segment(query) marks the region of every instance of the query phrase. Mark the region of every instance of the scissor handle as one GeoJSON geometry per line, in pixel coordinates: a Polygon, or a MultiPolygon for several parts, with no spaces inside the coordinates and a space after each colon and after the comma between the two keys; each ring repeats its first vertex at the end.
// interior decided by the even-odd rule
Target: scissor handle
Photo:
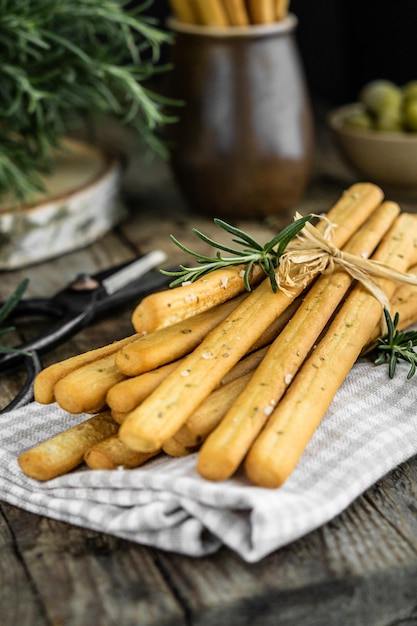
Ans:
{"type": "Polygon", "coordinates": [[[37,375],[42,369],[41,363],[37,353],[33,352],[28,356],[24,356],[24,361],[26,373],[26,379],[25,383],[13,400],[0,411],[0,415],[12,410],[20,408],[28,404],[33,401],[34,395],[33,388],[34,390],[34,381],[37,375]]]}
{"type": "Polygon", "coordinates": [[[34,350],[40,353],[52,349],[67,337],[70,336],[87,324],[94,314],[94,301],[90,306],[76,316],[71,316],[61,320],[44,333],[27,342],[22,343],[14,348],[19,352],[11,352],[5,353],[0,356],[0,371],[5,371],[21,364],[25,357],[25,353],[32,353],[34,350]]]}

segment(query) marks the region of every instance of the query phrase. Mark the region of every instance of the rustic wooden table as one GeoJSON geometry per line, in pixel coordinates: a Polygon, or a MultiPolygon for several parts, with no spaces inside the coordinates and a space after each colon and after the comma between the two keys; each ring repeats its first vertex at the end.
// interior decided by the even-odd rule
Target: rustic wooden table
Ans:
{"type": "MultiPolygon", "coordinates": [[[[4,503],[0,505],[0,619],[2,626],[104,626],[116,624],[123,626],[246,626],[388,626],[417,624],[417,460],[411,459],[374,485],[337,518],[309,535],[278,551],[256,564],[246,564],[227,548],[211,556],[197,559],[164,552],[32,514],[4,503]]],[[[193,214],[184,206],[165,164],[144,165],[140,156],[134,154],[124,185],[130,215],[128,220],[90,247],[51,261],[17,271],[2,272],[0,276],[0,298],[7,296],[23,277],[30,278],[29,295],[50,295],[80,272],[98,270],[155,248],[167,251],[169,264],[184,260],[168,239],[170,232],[189,244],[191,225],[210,233],[211,220],[193,214]]],[[[325,143],[326,150],[318,155],[310,185],[300,206],[303,210],[320,212],[328,209],[349,183],[349,175],[325,143]]],[[[122,337],[131,332],[130,320],[131,304],[122,310],[107,315],[43,358],[44,365],[122,337]]],[[[4,406],[17,391],[24,375],[14,372],[0,377],[0,401],[4,406]]],[[[276,224],[239,222],[255,234],[266,235],[276,224]]],[[[403,198],[403,209],[417,210],[417,199],[403,198]]]]}

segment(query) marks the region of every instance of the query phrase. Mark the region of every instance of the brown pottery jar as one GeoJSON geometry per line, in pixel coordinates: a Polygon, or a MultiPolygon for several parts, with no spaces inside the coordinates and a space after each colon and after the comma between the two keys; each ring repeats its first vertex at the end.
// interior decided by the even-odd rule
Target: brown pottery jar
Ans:
{"type": "Polygon", "coordinates": [[[172,170],[183,195],[192,209],[203,214],[221,217],[262,217],[289,213],[303,194],[309,178],[313,148],[313,120],[303,70],[294,36],[297,20],[291,13],[287,18],[270,25],[218,28],[189,25],[172,19],[168,24],[175,38],[171,53],[174,68],[170,73],[169,95],[183,101],[183,106],[178,110],[179,122],[169,126],[172,170]]]}

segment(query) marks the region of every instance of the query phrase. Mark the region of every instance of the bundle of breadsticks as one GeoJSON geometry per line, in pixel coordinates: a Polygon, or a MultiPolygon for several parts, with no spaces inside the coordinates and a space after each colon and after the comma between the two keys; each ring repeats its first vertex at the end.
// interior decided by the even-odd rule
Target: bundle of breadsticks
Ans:
{"type": "Polygon", "coordinates": [[[138,304],[132,313],[133,336],[46,367],[35,380],[35,400],[45,404],[56,402],[65,412],[93,415],[84,422],[23,453],[18,459],[21,469],[31,477],[45,481],[84,464],[92,469],[136,468],[158,455],[179,456],[195,452],[197,470],[204,479],[224,481],[243,468],[252,484],[272,488],[279,487],[293,471],[347,374],[358,359],[382,334],[383,308],[399,313],[399,329],[417,322],[417,216],[402,212],[398,204],[384,200],[382,189],[370,183],[353,184],[315,225],[306,224],[298,239],[290,243],[275,274],[281,287],[275,293],[267,276],[255,265],[250,276],[251,290],[245,288],[242,265],[216,270],[197,281],[149,295],[138,304]]]}
{"type": "Polygon", "coordinates": [[[221,27],[234,26],[247,26],[251,24],[267,24],[281,20],[288,14],[289,6],[289,0],[170,0],[170,5],[174,15],[179,21],[190,24],[221,27]]]}

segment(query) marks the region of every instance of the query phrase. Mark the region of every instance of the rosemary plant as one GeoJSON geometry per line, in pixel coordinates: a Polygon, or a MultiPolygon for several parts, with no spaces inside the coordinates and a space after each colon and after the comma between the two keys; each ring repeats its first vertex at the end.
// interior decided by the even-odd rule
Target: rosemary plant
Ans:
{"type": "Polygon", "coordinates": [[[393,319],[387,309],[384,309],[384,314],[387,326],[387,332],[385,336],[379,339],[376,349],[377,355],[374,361],[375,365],[388,364],[389,377],[393,378],[395,374],[397,366],[400,361],[409,362],[410,366],[406,379],[412,378],[416,372],[417,366],[417,354],[414,349],[417,344],[417,331],[398,331],[399,316],[397,312],[393,319]]]}
{"type": "Polygon", "coordinates": [[[205,275],[218,269],[233,265],[246,264],[244,279],[246,290],[251,291],[249,279],[251,270],[254,264],[258,264],[269,278],[274,293],[278,288],[275,274],[275,270],[278,266],[280,257],[290,242],[302,229],[307,221],[312,220],[312,215],[307,215],[294,221],[283,229],[268,242],[262,245],[255,240],[246,232],[229,224],[218,218],[214,218],[214,223],[233,236],[232,241],[243,248],[237,249],[233,247],[224,245],[212,239],[197,229],[191,230],[195,235],[218,251],[215,257],[205,256],[188,248],[171,235],[171,240],[182,250],[197,259],[199,266],[191,268],[180,264],[180,269],[176,271],[160,270],[164,274],[177,277],[170,284],[171,288],[188,281],[192,282],[205,275]],[[223,256],[221,252],[229,253],[234,256],[223,256]]]}
{"type": "Polygon", "coordinates": [[[59,145],[59,139],[83,119],[96,120],[101,116],[112,116],[139,134],[153,151],[164,152],[164,147],[158,136],[157,129],[172,119],[163,111],[165,102],[163,97],[143,84],[166,67],[157,65],[162,45],[169,40],[168,35],[159,29],[146,14],[154,0],[144,0],[140,6],[129,10],[127,0],[27,0],[20,2],[13,0],[0,0],[0,193],[10,192],[21,198],[29,192],[42,188],[40,174],[51,170],[51,147],[59,145]]]}

